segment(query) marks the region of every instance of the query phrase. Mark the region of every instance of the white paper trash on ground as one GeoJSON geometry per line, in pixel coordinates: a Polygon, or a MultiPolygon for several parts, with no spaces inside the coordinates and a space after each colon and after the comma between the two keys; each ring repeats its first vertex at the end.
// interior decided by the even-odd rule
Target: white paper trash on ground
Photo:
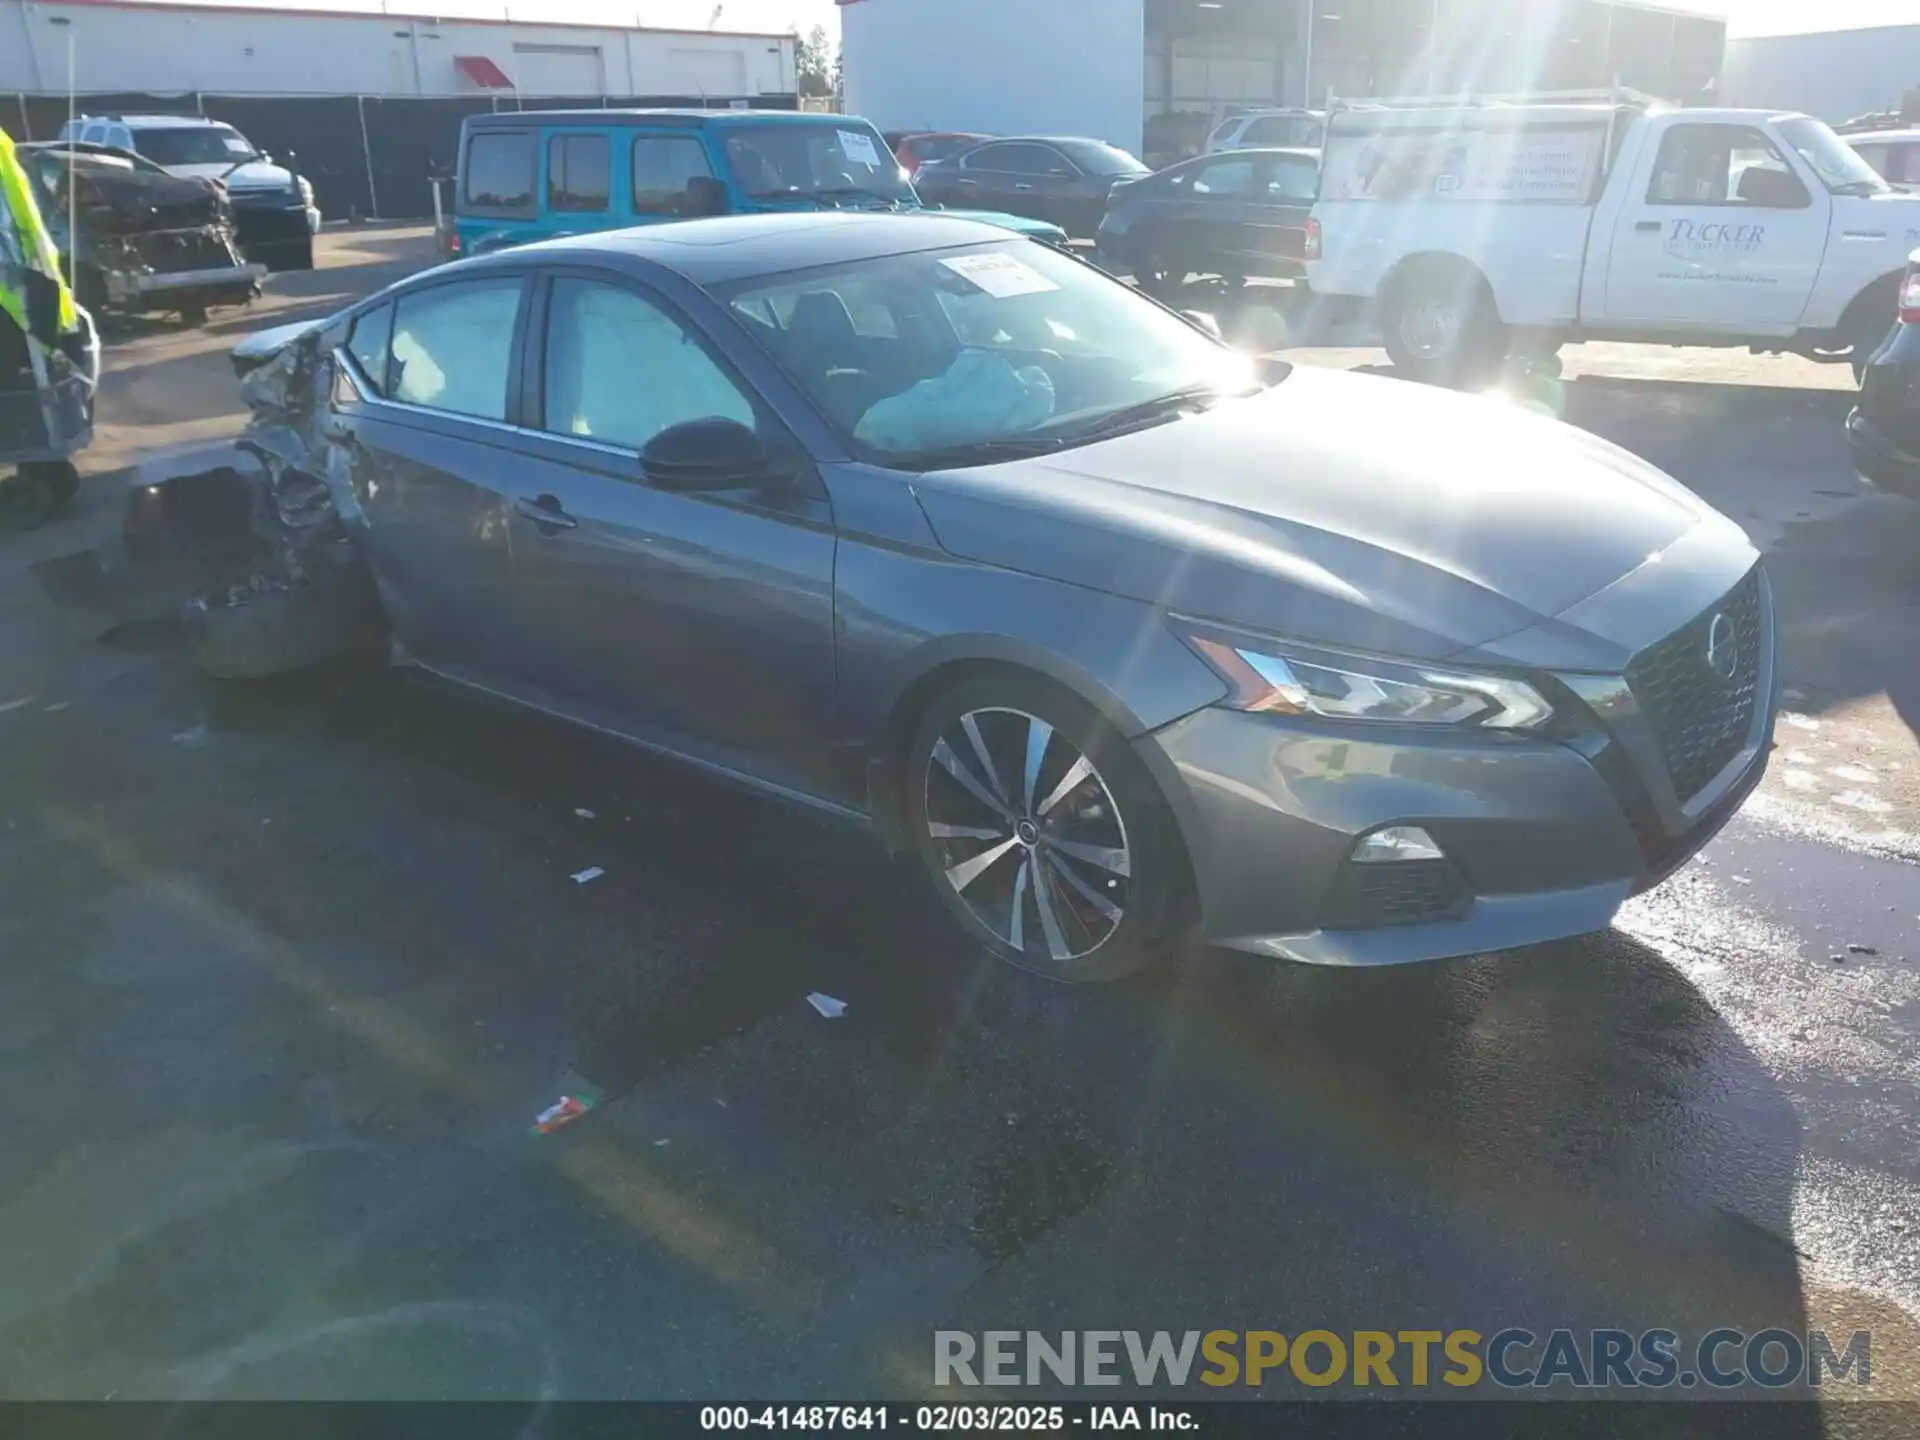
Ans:
{"type": "Polygon", "coordinates": [[[573,874],[570,878],[578,885],[584,885],[604,876],[606,872],[602,867],[594,866],[573,874]]]}
{"type": "Polygon", "coordinates": [[[824,1018],[837,1018],[844,1014],[847,1008],[846,1002],[819,992],[812,992],[806,998],[809,1004],[824,1018]]]}

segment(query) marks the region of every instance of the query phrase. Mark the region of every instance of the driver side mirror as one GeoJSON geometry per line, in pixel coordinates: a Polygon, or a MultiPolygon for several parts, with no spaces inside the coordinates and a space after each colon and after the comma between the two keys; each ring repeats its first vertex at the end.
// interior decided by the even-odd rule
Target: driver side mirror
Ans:
{"type": "Polygon", "coordinates": [[[764,445],[754,430],[736,421],[719,417],[707,417],[671,425],[652,437],[641,452],[640,462],[645,478],[664,489],[692,492],[727,489],[760,484],[771,478],[772,468],[764,445]]]}
{"type": "Polygon", "coordinates": [[[684,213],[690,217],[709,217],[729,214],[732,207],[726,188],[720,181],[710,176],[694,176],[687,181],[684,194],[684,213]]]}

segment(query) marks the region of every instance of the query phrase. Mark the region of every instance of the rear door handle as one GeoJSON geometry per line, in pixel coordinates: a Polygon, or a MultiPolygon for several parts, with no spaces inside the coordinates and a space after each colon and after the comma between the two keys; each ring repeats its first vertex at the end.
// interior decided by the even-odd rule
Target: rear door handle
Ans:
{"type": "Polygon", "coordinates": [[[1635,223],[1634,229],[1639,232],[1658,232],[1663,227],[1658,220],[1643,220],[1635,223]]]}
{"type": "Polygon", "coordinates": [[[535,497],[522,497],[515,502],[515,508],[518,514],[531,521],[545,534],[553,534],[578,527],[578,521],[566,514],[560,500],[552,494],[543,494],[535,497]]]}

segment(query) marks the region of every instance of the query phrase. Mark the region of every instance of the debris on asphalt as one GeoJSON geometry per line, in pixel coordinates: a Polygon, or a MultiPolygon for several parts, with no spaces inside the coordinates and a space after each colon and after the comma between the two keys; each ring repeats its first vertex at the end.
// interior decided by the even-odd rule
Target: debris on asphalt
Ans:
{"type": "Polygon", "coordinates": [[[1846,958],[1844,954],[1835,952],[1829,956],[1830,961],[1837,964],[1844,963],[1846,958]]]}
{"type": "Polygon", "coordinates": [[[1850,953],[1860,955],[1877,955],[1878,951],[1873,947],[1856,943],[1849,943],[1846,950],[1850,953]]]}
{"type": "Polygon", "coordinates": [[[211,740],[211,730],[204,724],[174,734],[171,738],[173,743],[192,748],[205,747],[211,740]]]}
{"type": "Polygon", "coordinates": [[[578,818],[590,820],[596,818],[596,813],[590,809],[584,808],[576,807],[573,814],[578,818]]]}
{"type": "Polygon", "coordinates": [[[1782,711],[1779,716],[1780,720],[1792,728],[1811,732],[1820,730],[1820,721],[1796,712],[1782,711]]]}
{"type": "Polygon", "coordinates": [[[61,701],[47,705],[44,709],[43,713],[52,714],[62,713],[70,708],[71,702],[61,701]]]}
{"type": "Polygon", "coordinates": [[[0,704],[0,713],[5,713],[20,709],[32,703],[37,697],[27,696],[22,698],[0,704]]]}
{"type": "Polygon", "coordinates": [[[584,885],[604,876],[606,872],[602,867],[594,866],[575,873],[570,877],[576,885],[584,885]]]}
{"type": "Polygon", "coordinates": [[[580,1118],[589,1112],[597,1102],[598,1096],[583,1092],[577,1095],[563,1095],[556,1103],[544,1110],[537,1116],[531,1132],[540,1135],[547,1135],[580,1118]]]}
{"type": "Polygon", "coordinates": [[[809,1004],[824,1018],[837,1018],[843,1015],[847,1008],[846,1002],[819,992],[811,992],[806,997],[809,1004]]]}
{"type": "Polygon", "coordinates": [[[664,1148],[670,1146],[671,1142],[669,1138],[663,1138],[655,1141],[654,1144],[655,1148],[664,1148]]]}

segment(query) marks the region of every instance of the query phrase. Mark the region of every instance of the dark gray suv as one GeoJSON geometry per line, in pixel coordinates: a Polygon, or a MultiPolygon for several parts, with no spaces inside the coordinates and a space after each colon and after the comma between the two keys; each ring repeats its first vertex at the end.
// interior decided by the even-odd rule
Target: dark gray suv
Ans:
{"type": "Polygon", "coordinates": [[[1337,965],[1387,964],[1479,952],[1596,930],[1705,843],[1761,777],[1774,723],[1774,627],[1766,573],[1741,531],[1652,467],[1586,433],[1491,402],[1389,380],[1257,362],[1074,258],[976,223],[933,216],[826,213],[728,218],[551,243],[437,269],[373,297],[317,329],[252,345],[312,368],[286,406],[376,580],[396,658],[453,681],[615,734],[764,790],[865,823],[917,858],[957,921],[1003,958],[1061,980],[1105,980],[1137,968],[1187,932],[1255,954],[1337,965]]]}

